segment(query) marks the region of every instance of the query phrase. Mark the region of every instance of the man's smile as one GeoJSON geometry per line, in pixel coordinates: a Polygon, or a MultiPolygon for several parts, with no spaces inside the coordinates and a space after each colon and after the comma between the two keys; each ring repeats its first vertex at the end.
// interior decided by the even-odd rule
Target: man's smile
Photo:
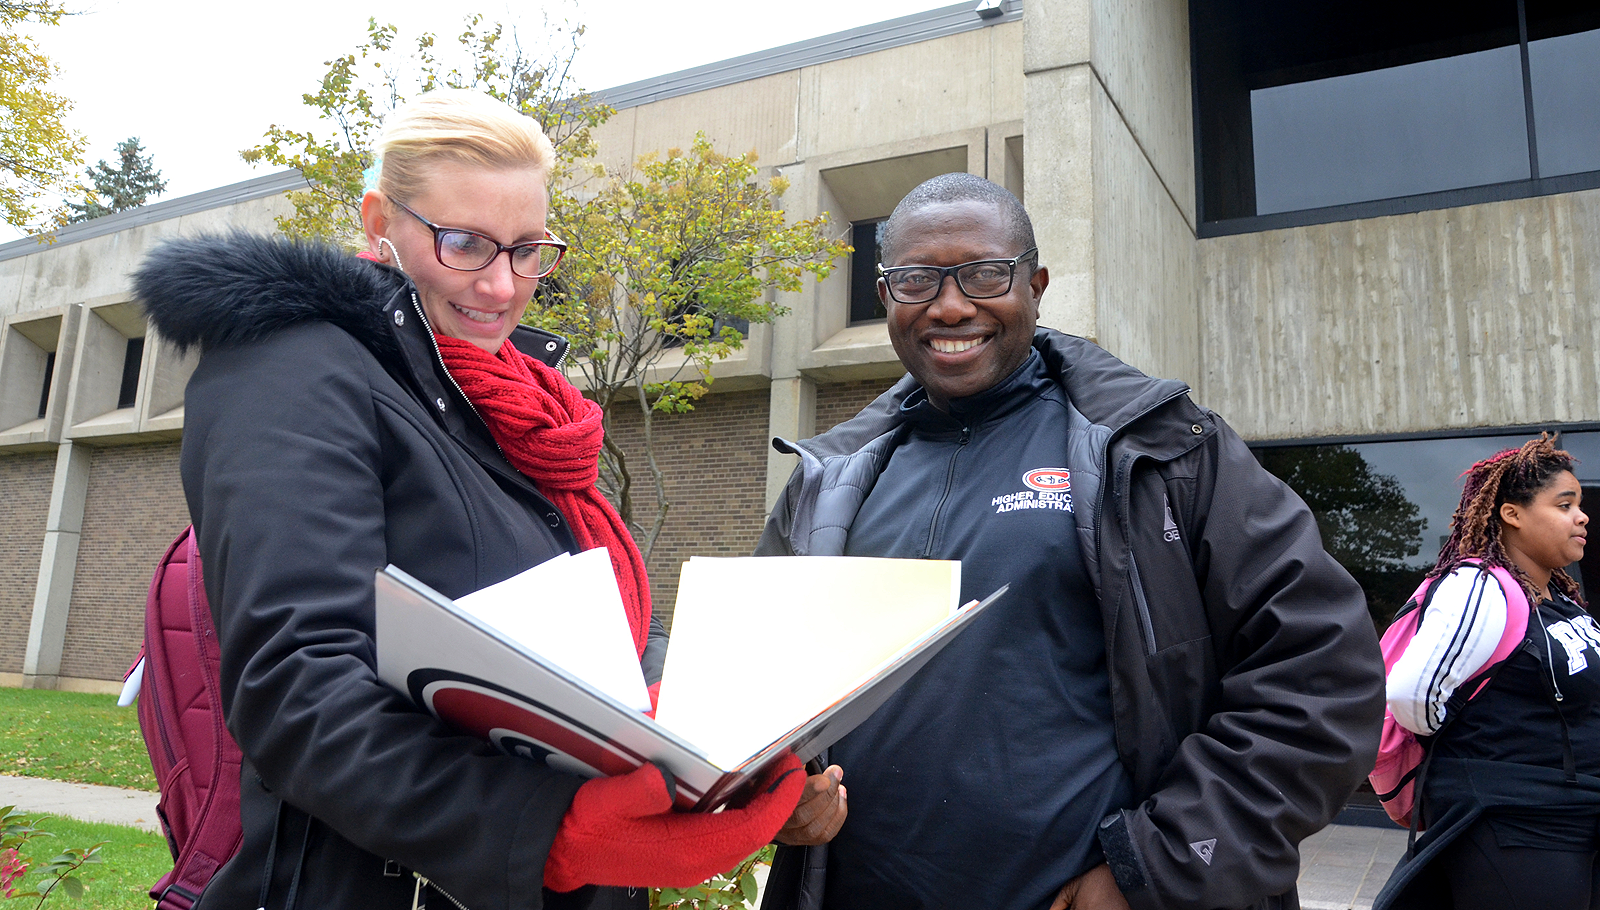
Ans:
{"type": "Polygon", "coordinates": [[[973,348],[986,341],[988,336],[978,338],[964,339],[945,339],[939,338],[931,339],[929,343],[937,352],[949,354],[960,353],[973,348]]]}

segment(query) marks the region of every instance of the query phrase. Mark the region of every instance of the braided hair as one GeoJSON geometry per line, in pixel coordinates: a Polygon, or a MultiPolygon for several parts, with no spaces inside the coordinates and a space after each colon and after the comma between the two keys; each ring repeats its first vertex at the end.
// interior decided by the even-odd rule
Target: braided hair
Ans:
{"type": "MultiPolygon", "coordinates": [[[[1509,558],[1503,547],[1500,506],[1507,502],[1526,507],[1559,473],[1572,471],[1577,461],[1567,452],[1555,448],[1550,433],[1542,433],[1538,439],[1530,440],[1517,449],[1507,449],[1473,465],[1462,475],[1465,479],[1461,500],[1451,519],[1451,533],[1442,548],[1436,565],[1428,574],[1429,578],[1445,575],[1457,568],[1468,558],[1475,558],[1487,565],[1504,568],[1519,580],[1531,603],[1545,596],[1523,570],[1509,558]]],[[[1584,606],[1577,583],[1560,568],[1552,570],[1551,582],[1567,597],[1584,606]]]]}

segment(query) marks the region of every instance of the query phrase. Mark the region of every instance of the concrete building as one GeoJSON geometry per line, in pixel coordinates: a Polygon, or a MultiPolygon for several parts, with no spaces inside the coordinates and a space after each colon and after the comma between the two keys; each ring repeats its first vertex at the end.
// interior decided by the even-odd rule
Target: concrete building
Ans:
{"type": "MultiPolygon", "coordinates": [[[[670,608],[677,563],[691,553],[747,553],[793,462],[769,449],[770,436],[804,437],[844,420],[901,374],[871,287],[873,227],[916,182],[955,169],[989,176],[1025,199],[1052,279],[1040,323],[1092,338],[1145,371],[1188,381],[1198,402],[1223,414],[1319,511],[1328,545],[1366,585],[1379,621],[1432,559],[1457,495],[1451,481],[1472,461],[1535,429],[1561,430],[1563,444],[1587,460],[1581,479],[1600,498],[1600,98],[1600,16],[1586,4],[1506,0],[1466,15],[1432,3],[1400,11],[1371,2],[1274,5],[1257,0],[977,0],[604,91],[618,113],[597,131],[602,157],[613,167],[706,133],[723,152],[756,151],[765,167],[791,181],[783,204],[797,218],[827,213],[859,250],[828,279],[782,299],[792,315],[752,330],[745,351],[718,366],[712,395],[669,426],[674,512],[651,565],[658,608],[670,608]]],[[[175,470],[186,362],[147,336],[124,276],[153,240],[209,225],[266,229],[296,177],[282,174],[70,228],[54,246],[0,245],[0,683],[95,688],[120,675],[135,650],[147,572],[186,519],[175,470]]]]}

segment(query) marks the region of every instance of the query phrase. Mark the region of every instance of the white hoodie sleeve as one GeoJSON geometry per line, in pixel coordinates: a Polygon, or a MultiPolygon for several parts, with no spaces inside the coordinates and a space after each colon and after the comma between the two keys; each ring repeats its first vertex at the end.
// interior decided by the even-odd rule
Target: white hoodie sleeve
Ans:
{"type": "Polygon", "coordinates": [[[1445,720],[1446,703],[1458,687],[1475,673],[1491,657],[1505,631],[1507,602],[1497,580],[1489,572],[1474,566],[1461,566],[1441,580],[1424,614],[1416,634],[1387,676],[1387,700],[1391,712],[1400,726],[1424,736],[1436,732],[1445,720]]]}

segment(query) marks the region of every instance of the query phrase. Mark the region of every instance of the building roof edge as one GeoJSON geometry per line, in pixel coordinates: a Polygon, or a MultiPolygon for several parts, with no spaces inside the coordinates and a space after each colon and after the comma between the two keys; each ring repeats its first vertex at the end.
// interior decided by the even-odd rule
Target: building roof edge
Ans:
{"type": "Polygon", "coordinates": [[[1000,0],[999,14],[985,19],[978,14],[978,0],[970,1],[897,18],[593,92],[593,98],[620,110],[815,65],[1020,20],[1022,16],[1023,0],[1000,0]]]}
{"type": "Polygon", "coordinates": [[[40,251],[115,233],[143,225],[304,188],[309,185],[297,169],[289,169],[260,177],[138,207],[67,226],[55,232],[53,242],[38,235],[0,244],[0,261],[18,258],[40,251]]]}

